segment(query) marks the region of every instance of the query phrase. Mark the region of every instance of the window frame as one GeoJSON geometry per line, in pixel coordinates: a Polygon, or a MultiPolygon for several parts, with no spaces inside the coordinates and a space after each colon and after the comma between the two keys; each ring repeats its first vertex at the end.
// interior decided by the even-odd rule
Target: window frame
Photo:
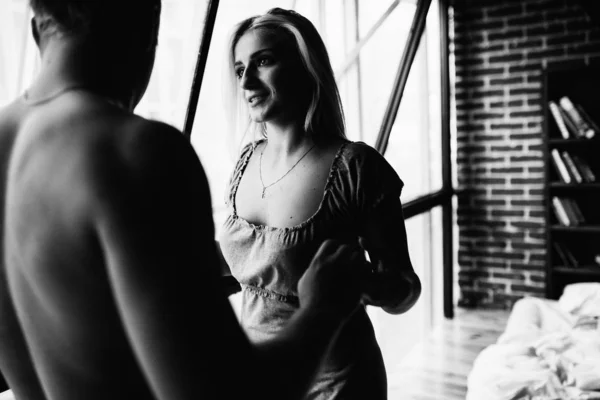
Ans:
{"type": "MultiPolygon", "coordinates": [[[[448,0],[439,0],[440,47],[441,61],[440,75],[441,91],[441,102],[442,186],[440,190],[423,195],[403,205],[403,211],[405,220],[427,212],[438,206],[442,206],[443,245],[443,309],[445,318],[454,318],[453,291],[453,225],[452,202],[455,192],[452,181],[450,129],[450,87],[448,21],[448,0]]],[[[427,15],[432,0],[417,0],[417,7],[410,30],[398,68],[393,88],[376,142],[375,147],[381,154],[385,154],[392,128],[395,122],[409,74],[425,28],[427,15]]],[[[186,138],[190,140],[213,32],[218,12],[219,0],[209,0],[192,84],[183,132],[186,138]]],[[[339,80],[360,58],[360,51],[386,19],[399,4],[400,0],[395,0],[349,54],[336,76],[339,80]]]]}

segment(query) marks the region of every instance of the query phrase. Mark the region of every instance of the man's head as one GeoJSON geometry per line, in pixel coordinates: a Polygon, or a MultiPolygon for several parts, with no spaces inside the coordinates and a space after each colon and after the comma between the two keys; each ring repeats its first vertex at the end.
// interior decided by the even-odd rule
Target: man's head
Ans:
{"type": "Polygon", "coordinates": [[[102,86],[108,90],[105,94],[127,103],[137,104],[146,89],[152,70],[157,42],[161,4],[161,0],[29,0],[35,15],[32,21],[32,30],[35,39],[43,54],[49,42],[54,40],[76,42],[85,49],[80,56],[90,58],[86,64],[97,66],[102,76],[102,86]]]}

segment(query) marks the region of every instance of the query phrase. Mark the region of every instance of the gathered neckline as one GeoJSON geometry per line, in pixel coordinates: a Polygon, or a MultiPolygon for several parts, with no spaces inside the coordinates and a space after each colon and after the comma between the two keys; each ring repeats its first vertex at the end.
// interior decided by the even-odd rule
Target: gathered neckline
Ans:
{"type": "Polygon", "coordinates": [[[233,211],[231,217],[235,220],[237,220],[253,229],[275,231],[283,232],[300,230],[313,222],[322,209],[331,190],[333,177],[337,171],[337,167],[338,161],[342,154],[345,147],[352,141],[345,140],[337,150],[331,165],[321,200],[317,209],[308,219],[296,225],[289,227],[277,227],[266,225],[253,223],[238,215],[237,210],[237,191],[243,175],[251,157],[258,146],[267,139],[260,139],[252,144],[251,148],[245,156],[232,188],[232,207],[233,211]]]}

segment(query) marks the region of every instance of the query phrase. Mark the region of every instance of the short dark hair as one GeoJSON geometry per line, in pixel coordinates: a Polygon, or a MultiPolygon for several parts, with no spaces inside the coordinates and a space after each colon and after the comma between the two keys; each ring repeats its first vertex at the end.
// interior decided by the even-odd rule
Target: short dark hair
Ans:
{"type": "Polygon", "coordinates": [[[160,12],[161,0],[30,0],[30,5],[36,16],[47,16],[52,18],[61,32],[77,34],[101,34],[115,31],[120,33],[129,31],[133,32],[148,23],[155,23],[160,12]]]}

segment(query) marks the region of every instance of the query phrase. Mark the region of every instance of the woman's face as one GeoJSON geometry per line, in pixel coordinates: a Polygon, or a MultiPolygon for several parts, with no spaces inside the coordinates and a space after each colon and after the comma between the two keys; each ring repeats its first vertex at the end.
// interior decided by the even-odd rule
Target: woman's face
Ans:
{"type": "Polygon", "coordinates": [[[307,107],[301,99],[305,98],[306,88],[306,82],[302,83],[305,73],[300,59],[295,53],[294,47],[289,38],[275,35],[269,31],[262,29],[255,29],[247,32],[240,38],[234,49],[234,73],[238,80],[243,97],[248,106],[250,117],[254,122],[269,122],[287,123],[297,120],[303,120],[303,112],[307,107]]]}

